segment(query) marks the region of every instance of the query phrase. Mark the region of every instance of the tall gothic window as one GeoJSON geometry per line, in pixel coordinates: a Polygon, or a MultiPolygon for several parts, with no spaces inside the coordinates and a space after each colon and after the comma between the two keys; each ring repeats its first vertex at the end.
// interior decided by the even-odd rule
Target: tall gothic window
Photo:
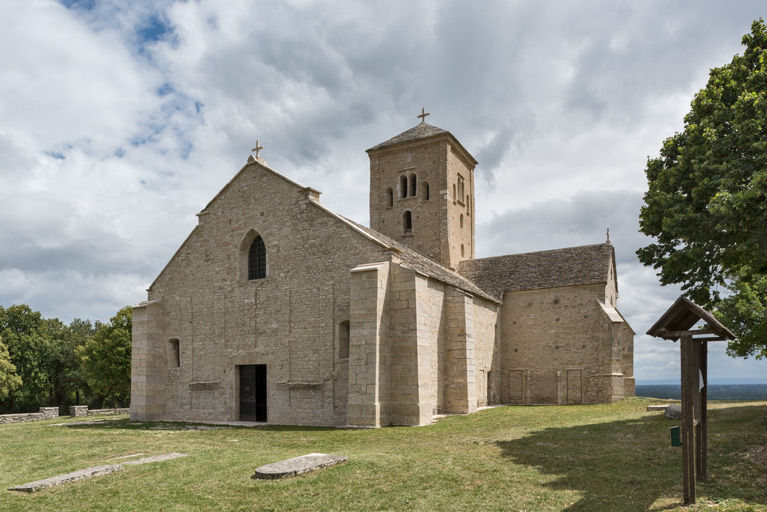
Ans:
{"type": "Polygon", "coordinates": [[[412,232],[412,215],[410,211],[405,211],[403,217],[403,222],[404,234],[408,234],[412,232]]]}
{"type": "Polygon", "coordinates": [[[416,196],[416,187],[417,179],[416,174],[412,174],[410,177],[410,196],[416,196]]]}
{"type": "Polygon", "coordinates": [[[262,279],[266,277],[266,252],[265,245],[261,237],[257,236],[253,241],[250,247],[248,255],[248,280],[262,279]]]}
{"type": "Polygon", "coordinates": [[[400,179],[400,197],[403,198],[407,197],[408,185],[408,180],[407,176],[403,175],[402,175],[400,179]]]}

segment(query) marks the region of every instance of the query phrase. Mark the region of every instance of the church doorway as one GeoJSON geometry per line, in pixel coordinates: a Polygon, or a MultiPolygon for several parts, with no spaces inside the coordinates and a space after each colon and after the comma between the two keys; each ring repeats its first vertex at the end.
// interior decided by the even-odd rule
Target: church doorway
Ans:
{"type": "Polygon", "coordinates": [[[267,373],[265,364],[258,365],[244,365],[238,366],[239,370],[239,421],[263,422],[267,422],[267,373]]]}

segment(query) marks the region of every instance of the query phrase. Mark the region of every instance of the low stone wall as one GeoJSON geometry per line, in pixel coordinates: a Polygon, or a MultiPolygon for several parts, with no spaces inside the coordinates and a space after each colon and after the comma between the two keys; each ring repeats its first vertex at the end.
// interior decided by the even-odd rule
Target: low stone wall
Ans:
{"type": "Polygon", "coordinates": [[[87,410],[87,405],[86,408],[87,416],[100,415],[108,415],[129,414],[131,409],[127,408],[100,409],[87,410]]]}
{"type": "Polygon", "coordinates": [[[58,407],[40,407],[38,413],[28,413],[12,414],[0,415],[0,424],[4,424],[17,423],[50,419],[59,417],[59,411],[58,407]]]}
{"type": "Polygon", "coordinates": [[[70,406],[70,416],[75,417],[80,417],[100,415],[106,415],[129,414],[130,410],[129,408],[117,408],[99,409],[89,410],[88,406],[82,405],[70,406]]]}
{"type": "MultiPolygon", "coordinates": [[[[0,424],[6,424],[26,422],[57,418],[59,417],[59,407],[40,407],[38,413],[24,413],[0,415],[0,424]]],[[[130,408],[122,408],[100,409],[89,410],[87,406],[70,406],[70,416],[75,417],[80,417],[100,415],[108,415],[129,414],[130,408]]]]}

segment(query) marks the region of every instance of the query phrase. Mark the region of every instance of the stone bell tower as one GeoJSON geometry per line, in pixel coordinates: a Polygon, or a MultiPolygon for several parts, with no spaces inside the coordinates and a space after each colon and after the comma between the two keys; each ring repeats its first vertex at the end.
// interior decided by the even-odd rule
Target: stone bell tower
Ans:
{"type": "Polygon", "coordinates": [[[424,118],[429,115],[422,109],[421,122],[412,128],[367,150],[370,160],[370,228],[422,253],[446,267],[454,269],[460,261],[475,258],[474,188],[474,168],[478,163],[450,132],[426,123],[424,118]]]}

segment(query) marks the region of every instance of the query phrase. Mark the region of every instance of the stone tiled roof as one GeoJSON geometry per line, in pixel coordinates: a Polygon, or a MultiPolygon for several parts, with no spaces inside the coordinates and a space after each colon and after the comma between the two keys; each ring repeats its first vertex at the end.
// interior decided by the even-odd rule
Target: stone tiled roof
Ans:
{"type": "Polygon", "coordinates": [[[614,259],[614,250],[610,243],[592,245],[462,261],[458,267],[458,272],[470,280],[499,301],[504,292],[518,291],[565,286],[607,283],[609,265],[614,259]]]}
{"type": "Polygon", "coordinates": [[[345,218],[348,222],[389,247],[393,247],[402,252],[399,257],[402,264],[432,278],[465,291],[471,294],[477,295],[494,302],[499,302],[501,298],[496,298],[487,293],[482,289],[472,282],[459,274],[448,269],[426,256],[408,247],[403,245],[384,235],[372,229],[345,218]]]}
{"type": "Polygon", "coordinates": [[[449,134],[449,132],[440,128],[436,127],[425,122],[421,122],[416,126],[389,139],[367,150],[368,151],[374,150],[398,144],[427,138],[435,135],[444,134],[449,134]]]}

